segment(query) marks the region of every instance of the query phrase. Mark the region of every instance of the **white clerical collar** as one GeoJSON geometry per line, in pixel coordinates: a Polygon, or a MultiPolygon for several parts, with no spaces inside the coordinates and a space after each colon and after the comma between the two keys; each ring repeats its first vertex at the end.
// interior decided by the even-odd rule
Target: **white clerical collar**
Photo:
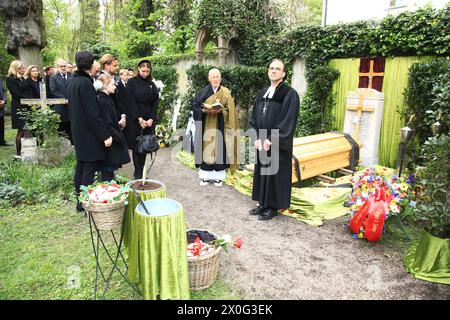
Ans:
{"type": "Polygon", "coordinates": [[[216,88],[212,86],[212,88],[215,94],[218,90],[219,86],[217,87],[216,88]]]}
{"type": "Polygon", "coordinates": [[[274,92],[275,94],[276,87],[270,86],[265,94],[263,98],[269,98],[269,99],[273,98],[274,92]]]}

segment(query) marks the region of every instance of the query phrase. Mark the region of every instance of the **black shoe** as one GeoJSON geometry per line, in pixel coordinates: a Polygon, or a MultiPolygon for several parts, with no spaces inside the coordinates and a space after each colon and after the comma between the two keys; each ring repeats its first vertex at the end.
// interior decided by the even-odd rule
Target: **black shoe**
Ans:
{"type": "Polygon", "coordinates": [[[260,213],[258,217],[258,220],[269,220],[278,215],[278,213],[276,209],[267,208],[260,213]]]}
{"type": "Polygon", "coordinates": [[[84,210],[84,208],[83,208],[81,203],[77,203],[76,207],[76,211],[79,212],[85,211],[84,210]]]}
{"type": "Polygon", "coordinates": [[[254,208],[250,210],[249,209],[249,214],[252,215],[259,215],[261,213],[262,209],[262,207],[260,206],[258,206],[254,208]]]}
{"type": "Polygon", "coordinates": [[[13,146],[13,145],[6,142],[2,142],[4,143],[0,143],[0,146],[7,146],[5,147],[13,146]]]}

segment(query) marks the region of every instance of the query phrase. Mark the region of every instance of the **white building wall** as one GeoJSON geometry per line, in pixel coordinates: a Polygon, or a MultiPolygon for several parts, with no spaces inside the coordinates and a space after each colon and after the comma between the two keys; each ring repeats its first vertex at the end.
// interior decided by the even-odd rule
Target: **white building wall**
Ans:
{"type": "Polygon", "coordinates": [[[406,11],[413,11],[430,3],[434,8],[441,9],[450,1],[446,0],[395,0],[393,6],[391,6],[391,0],[323,0],[323,13],[322,24],[327,25],[341,23],[348,23],[363,20],[367,20],[372,19],[379,20],[390,14],[394,15],[406,11]]]}

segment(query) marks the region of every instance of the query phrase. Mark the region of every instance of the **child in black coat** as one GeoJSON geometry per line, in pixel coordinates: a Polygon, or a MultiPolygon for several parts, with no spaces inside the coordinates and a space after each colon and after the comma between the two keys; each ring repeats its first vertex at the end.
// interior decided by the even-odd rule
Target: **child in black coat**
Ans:
{"type": "Polygon", "coordinates": [[[97,97],[101,117],[113,139],[112,147],[106,148],[106,158],[101,163],[100,169],[102,176],[102,181],[109,181],[115,179],[114,171],[122,167],[122,165],[131,161],[128,150],[125,138],[122,132],[123,129],[126,125],[125,115],[119,115],[117,111],[113,100],[110,94],[115,92],[116,87],[114,78],[105,74],[101,74],[93,85],[99,90],[100,90],[97,97]]]}

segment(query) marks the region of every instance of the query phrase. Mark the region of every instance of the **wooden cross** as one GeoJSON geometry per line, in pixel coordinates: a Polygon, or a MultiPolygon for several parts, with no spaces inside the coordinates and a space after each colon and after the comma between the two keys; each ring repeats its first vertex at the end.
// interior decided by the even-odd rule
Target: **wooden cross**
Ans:
{"type": "Polygon", "coordinates": [[[370,65],[369,72],[367,73],[359,73],[359,76],[362,77],[367,76],[369,79],[368,89],[372,89],[373,83],[372,85],[373,77],[376,76],[384,76],[384,72],[374,72],[374,60],[370,60],[370,65]]]}
{"type": "Polygon", "coordinates": [[[39,83],[40,93],[40,99],[20,99],[20,103],[24,105],[37,106],[41,106],[39,107],[45,108],[49,105],[62,104],[67,104],[69,100],[59,98],[47,99],[46,92],[46,85],[44,81],[44,79],[41,79],[43,80],[39,83]]]}
{"type": "Polygon", "coordinates": [[[363,91],[363,92],[359,94],[357,106],[351,105],[347,105],[346,108],[348,110],[357,111],[356,117],[355,121],[356,119],[355,129],[353,137],[356,141],[356,142],[362,146],[359,142],[359,132],[362,120],[361,115],[362,115],[362,111],[369,112],[373,112],[375,111],[374,107],[370,106],[364,106],[363,103],[364,98],[367,92],[368,91],[363,91]]]}

